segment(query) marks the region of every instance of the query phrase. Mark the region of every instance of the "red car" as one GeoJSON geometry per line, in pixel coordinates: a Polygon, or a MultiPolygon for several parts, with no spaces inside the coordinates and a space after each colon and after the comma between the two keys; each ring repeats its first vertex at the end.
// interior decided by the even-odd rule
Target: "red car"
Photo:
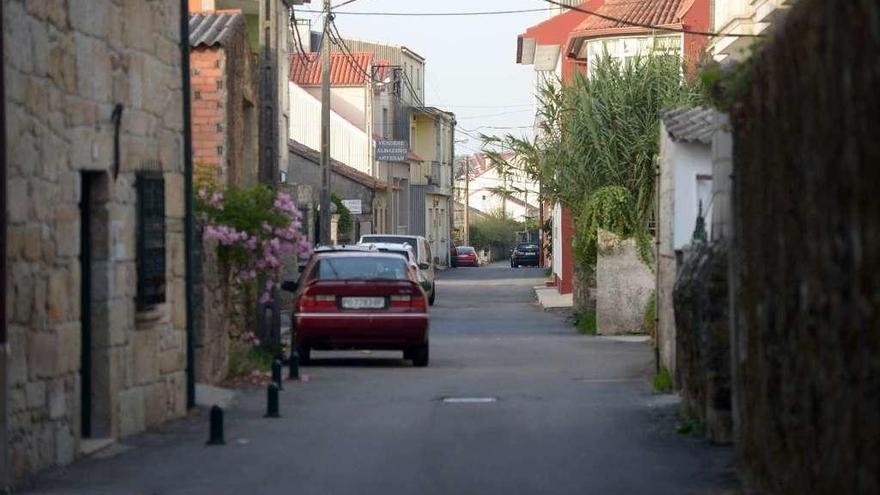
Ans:
{"type": "Polygon", "coordinates": [[[318,251],[304,268],[298,282],[284,282],[283,289],[294,291],[293,310],[294,345],[302,364],[309,364],[312,350],[340,350],[357,349],[380,350],[403,350],[404,359],[412,360],[414,366],[423,367],[428,365],[429,355],[427,296],[404,256],[361,249],[344,248],[318,251]]]}
{"type": "Polygon", "coordinates": [[[475,267],[479,266],[479,262],[477,254],[473,247],[461,246],[456,247],[456,262],[457,266],[470,266],[475,267]]]}

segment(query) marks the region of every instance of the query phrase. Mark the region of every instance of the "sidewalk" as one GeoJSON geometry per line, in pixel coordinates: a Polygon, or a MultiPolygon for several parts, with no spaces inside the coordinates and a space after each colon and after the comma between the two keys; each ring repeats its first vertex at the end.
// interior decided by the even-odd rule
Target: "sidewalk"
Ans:
{"type": "Polygon", "coordinates": [[[550,310],[571,309],[573,305],[573,294],[561,294],[553,287],[539,286],[535,286],[534,291],[538,302],[545,311],[550,310]]]}

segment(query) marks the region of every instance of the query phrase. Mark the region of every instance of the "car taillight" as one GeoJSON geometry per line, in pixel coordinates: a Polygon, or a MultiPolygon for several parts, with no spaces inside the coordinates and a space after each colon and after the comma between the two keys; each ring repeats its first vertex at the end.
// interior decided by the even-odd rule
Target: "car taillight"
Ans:
{"type": "Polygon", "coordinates": [[[389,308],[393,310],[399,310],[417,312],[421,312],[425,311],[427,307],[425,298],[423,293],[419,287],[414,285],[409,294],[399,294],[390,296],[389,304],[389,308]]]}
{"type": "Polygon", "coordinates": [[[515,255],[524,255],[525,253],[521,251],[515,251],[515,255]]]}
{"type": "Polygon", "coordinates": [[[299,304],[299,312],[324,312],[337,310],[336,297],[335,295],[318,294],[311,294],[307,291],[301,298],[299,304]]]}

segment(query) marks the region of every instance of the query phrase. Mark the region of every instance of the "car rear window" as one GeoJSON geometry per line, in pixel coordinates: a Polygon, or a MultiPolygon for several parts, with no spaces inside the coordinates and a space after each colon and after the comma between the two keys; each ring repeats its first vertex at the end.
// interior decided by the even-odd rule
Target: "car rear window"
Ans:
{"type": "Polygon", "coordinates": [[[520,244],[517,246],[517,250],[521,251],[530,252],[534,252],[538,250],[538,246],[534,244],[520,244]]]}
{"type": "Polygon", "coordinates": [[[320,280],[369,280],[373,279],[406,280],[408,270],[406,261],[400,257],[376,256],[348,256],[346,257],[331,257],[320,259],[317,264],[316,278],[320,280]]]}
{"type": "Polygon", "coordinates": [[[395,236],[385,236],[369,235],[367,236],[363,236],[362,241],[365,243],[378,243],[401,244],[406,243],[411,245],[415,245],[415,240],[410,238],[395,236]]]}
{"type": "Polygon", "coordinates": [[[475,253],[475,252],[474,248],[470,247],[457,247],[457,253],[460,254],[471,253],[475,253]]]}
{"type": "Polygon", "coordinates": [[[403,257],[407,260],[409,260],[409,253],[406,251],[399,250],[383,249],[379,249],[380,252],[398,255],[403,257]]]}

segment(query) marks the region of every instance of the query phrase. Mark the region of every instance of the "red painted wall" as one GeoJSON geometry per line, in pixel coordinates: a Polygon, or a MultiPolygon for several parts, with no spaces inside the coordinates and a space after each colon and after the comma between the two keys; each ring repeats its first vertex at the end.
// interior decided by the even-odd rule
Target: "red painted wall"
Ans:
{"type": "MultiPolygon", "coordinates": [[[[704,51],[709,39],[707,36],[691,34],[684,34],[683,39],[684,44],[683,51],[685,63],[689,74],[696,77],[696,70],[704,55],[704,51]]],[[[710,4],[709,0],[695,0],[692,6],[683,17],[682,22],[685,29],[690,30],[706,32],[711,31],[710,20],[710,4]]]]}

